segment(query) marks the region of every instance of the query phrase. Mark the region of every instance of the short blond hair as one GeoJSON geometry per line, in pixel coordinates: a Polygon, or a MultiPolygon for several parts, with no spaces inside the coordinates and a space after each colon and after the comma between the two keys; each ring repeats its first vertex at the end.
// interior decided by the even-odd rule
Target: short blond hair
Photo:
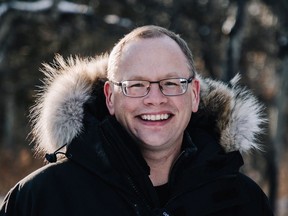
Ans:
{"type": "Polygon", "coordinates": [[[123,50],[123,47],[128,43],[137,39],[141,39],[156,38],[162,37],[166,35],[177,43],[184,54],[187,60],[188,67],[190,72],[192,76],[195,76],[195,72],[196,74],[192,53],[187,44],[181,37],[173,32],[168,30],[168,29],[161,27],[152,25],[148,25],[148,26],[139,27],[135,29],[128,34],[119,41],[114,47],[111,52],[109,56],[108,67],[108,73],[107,75],[109,80],[114,80],[115,73],[123,50]]]}

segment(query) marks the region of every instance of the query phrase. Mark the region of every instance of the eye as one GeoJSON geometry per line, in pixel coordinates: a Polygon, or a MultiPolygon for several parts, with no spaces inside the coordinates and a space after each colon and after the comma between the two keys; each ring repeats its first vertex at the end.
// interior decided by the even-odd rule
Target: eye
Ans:
{"type": "Polygon", "coordinates": [[[137,83],[130,86],[131,87],[143,87],[145,86],[141,83],[137,83]]]}
{"type": "Polygon", "coordinates": [[[130,88],[140,88],[145,87],[145,83],[141,81],[129,81],[129,83],[127,83],[127,87],[130,88]]]}
{"type": "Polygon", "coordinates": [[[163,85],[169,87],[179,86],[179,81],[177,80],[165,80],[164,82],[163,80],[163,85]]]}
{"type": "Polygon", "coordinates": [[[143,87],[145,86],[141,83],[137,83],[130,85],[127,87],[132,88],[136,88],[143,87]]]}

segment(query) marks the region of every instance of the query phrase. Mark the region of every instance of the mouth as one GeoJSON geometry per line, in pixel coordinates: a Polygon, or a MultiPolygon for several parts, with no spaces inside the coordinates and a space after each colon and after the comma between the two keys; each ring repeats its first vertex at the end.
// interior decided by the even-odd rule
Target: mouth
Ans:
{"type": "Polygon", "coordinates": [[[149,114],[140,115],[140,118],[145,121],[163,121],[168,119],[173,115],[169,114],[165,113],[167,114],[157,114],[153,115],[151,114],[147,115],[149,114]]]}

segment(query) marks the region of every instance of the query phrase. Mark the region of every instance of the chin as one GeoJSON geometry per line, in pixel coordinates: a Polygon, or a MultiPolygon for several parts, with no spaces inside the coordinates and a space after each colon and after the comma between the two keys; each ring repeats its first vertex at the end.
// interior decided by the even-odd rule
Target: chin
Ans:
{"type": "Polygon", "coordinates": [[[155,150],[164,148],[165,147],[167,142],[161,141],[162,142],[158,141],[160,142],[155,142],[155,140],[151,141],[152,140],[147,140],[145,141],[141,141],[142,145],[141,143],[141,146],[147,149],[155,149],[155,150]]]}

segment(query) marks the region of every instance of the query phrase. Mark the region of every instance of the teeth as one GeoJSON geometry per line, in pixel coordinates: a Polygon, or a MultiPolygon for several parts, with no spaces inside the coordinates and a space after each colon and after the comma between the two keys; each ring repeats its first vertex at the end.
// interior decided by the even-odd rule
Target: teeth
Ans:
{"type": "Polygon", "coordinates": [[[165,120],[169,118],[169,114],[159,114],[155,115],[143,115],[140,117],[144,120],[154,121],[165,120]]]}

